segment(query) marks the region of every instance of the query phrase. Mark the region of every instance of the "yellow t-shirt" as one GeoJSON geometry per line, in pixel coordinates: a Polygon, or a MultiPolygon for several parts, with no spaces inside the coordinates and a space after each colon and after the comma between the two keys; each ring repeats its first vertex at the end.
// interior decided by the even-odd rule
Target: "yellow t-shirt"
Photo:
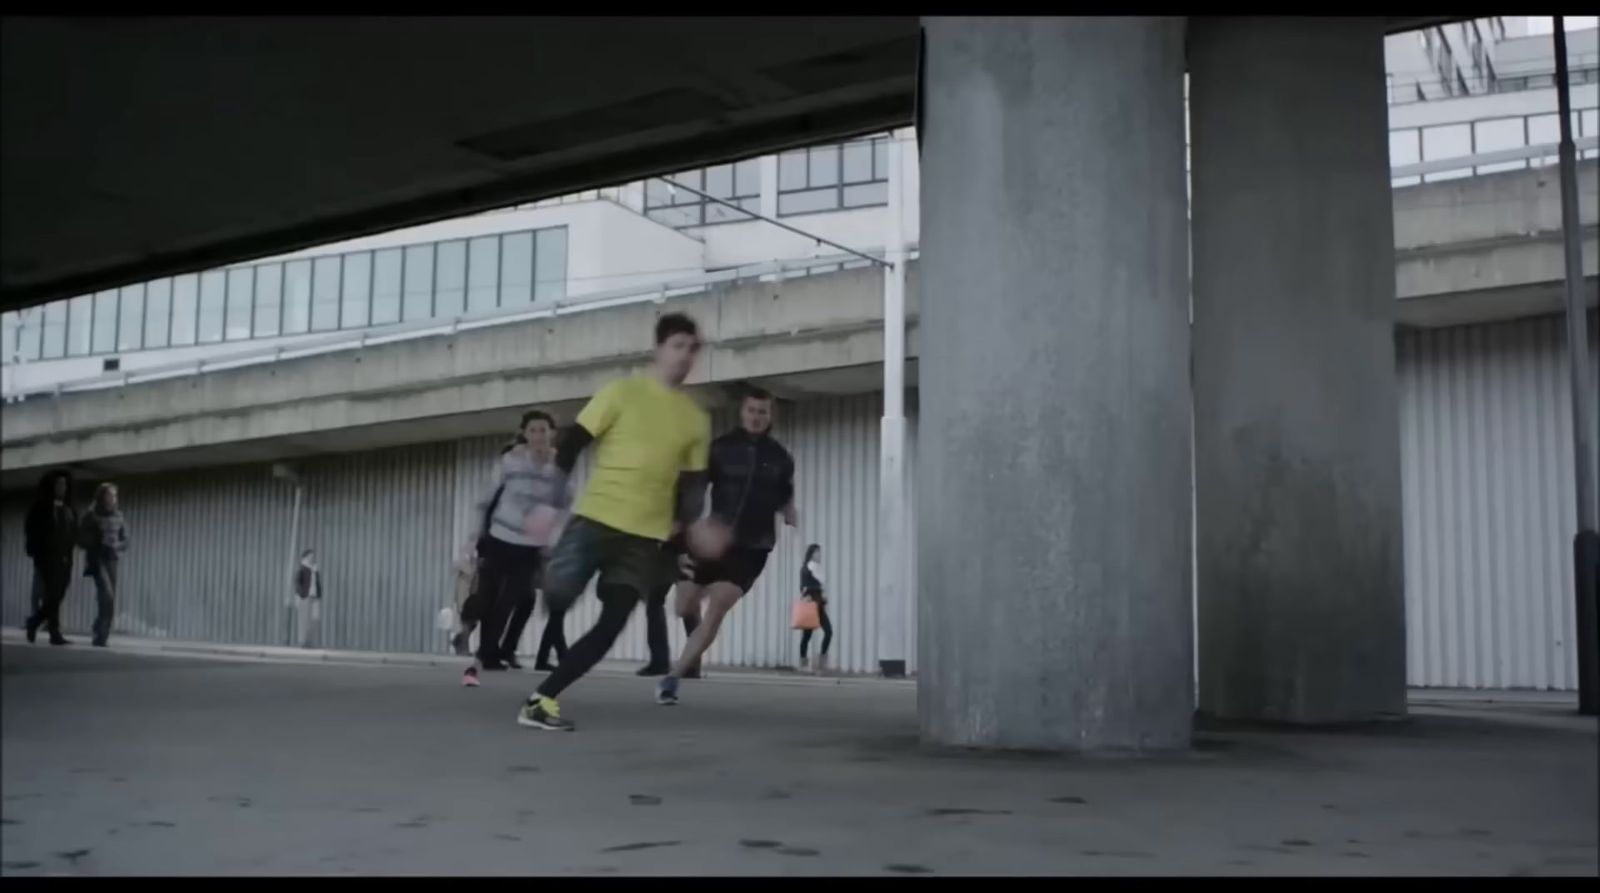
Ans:
{"type": "Polygon", "coordinates": [[[674,512],[676,484],[680,472],[706,470],[710,437],[710,416],[685,393],[646,375],[614,381],[600,390],[578,416],[577,423],[594,435],[596,452],[593,471],[574,510],[577,515],[633,535],[664,541],[670,536],[674,512]]]}

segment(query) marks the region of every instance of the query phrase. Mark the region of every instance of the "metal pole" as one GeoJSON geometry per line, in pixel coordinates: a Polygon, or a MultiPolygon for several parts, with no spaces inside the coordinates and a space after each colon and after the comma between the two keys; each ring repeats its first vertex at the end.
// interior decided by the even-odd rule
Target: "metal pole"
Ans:
{"type": "Polygon", "coordinates": [[[910,565],[907,514],[905,507],[905,445],[906,421],[904,416],[905,362],[905,316],[904,297],[906,254],[903,219],[903,185],[902,146],[890,136],[887,154],[888,171],[885,246],[886,267],[883,272],[884,355],[883,364],[884,406],[880,432],[879,560],[877,587],[877,649],[880,672],[886,677],[897,678],[906,675],[908,634],[910,619],[908,587],[910,565]]]}
{"type": "Polygon", "coordinates": [[[1597,520],[1595,417],[1597,399],[1589,369],[1586,302],[1584,296],[1575,146],[1572,135],[1570,91],[1564,17],[1554,16],[1553,31],[1560,136],[1559,149],[1559,180],[1565,254],[1565,289],[1570,381],[1572,398],[1577,525],[1573,546],[1579,676],[1579,711],[1586,716],[1600,713],[1600,616],[1597,606],[1597,576],[1600,572],[1600,524],[1597,520]]]}
{"type": "Polygon", "coordinates": [[[665,177],[658,177],[661,181],[676,189],[681,189],[710,201],[735,209],[748,216],[771,224],[821,244],[830,246],[879,266],[887,268],[892,265],[888,262],[808,232],[759,213],[750,211],[732,202],[716,197],[697,189],[684,185],[665,177]]]}

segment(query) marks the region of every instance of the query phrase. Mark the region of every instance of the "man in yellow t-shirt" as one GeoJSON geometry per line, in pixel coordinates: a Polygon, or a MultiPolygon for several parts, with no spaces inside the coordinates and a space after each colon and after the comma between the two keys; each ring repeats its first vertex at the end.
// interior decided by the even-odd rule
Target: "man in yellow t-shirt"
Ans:
{"type": "Polygon", "coordinates": [[[563,474],[570,474],[583,447],[596,444],[594,468],[568,524],[549,556],[543,577],[547,607],[558,615],[570,607],[597,573],[602,612],[592,629],[570,647],[568,653],[518,712],[519,725],[548,730],[571,731],[575,726],[561,715],[556,697],[603,658],[625,626],[634,607],[671,569],[670,557],[661,546],[679,527],[687,527],[687,543],[697,558],[716,558],[725,550],[729,537],[724,525],[701,519],[710,436],[709,416],[682,389],[701,346],[695,321],[682,314],[667,314],[656,322],[654,363],[647,374],[612,382],[595,395],[562,438],[555,462],[563,474]]]}

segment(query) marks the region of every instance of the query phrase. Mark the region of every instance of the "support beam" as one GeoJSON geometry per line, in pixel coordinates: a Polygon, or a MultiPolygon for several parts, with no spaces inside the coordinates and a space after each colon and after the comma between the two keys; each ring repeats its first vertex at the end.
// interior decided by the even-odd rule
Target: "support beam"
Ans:
{"type": "Polygon", "coordinates": [[[928,19],[922,193],[918,502],[919,716],[924,737],[940,744],[1077,751],[1186,747],[1192,724],[1187,293],[1183,145],[1183,21],[1169,17],[928,19]]]}
{"type": "Polygon", "coordinates": [[[1200,710],[1226,718],[1307,724],[1357,721],[1405,710],[1406,655],[1397,392],[1392,326],[1395,301],[1393,227],[1387,144],[1382,19],[1197,18],[1189,34],[1192,158],[1196,477],[1200,710]]]}

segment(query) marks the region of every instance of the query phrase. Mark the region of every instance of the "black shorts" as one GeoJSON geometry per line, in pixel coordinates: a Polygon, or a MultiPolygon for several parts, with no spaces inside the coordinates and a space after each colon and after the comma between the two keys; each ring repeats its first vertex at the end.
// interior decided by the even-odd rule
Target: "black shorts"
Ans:
{"type": "Polygon", "coordinates": [[[732,547],[721,558],[713,561],[696,561],[692,579],[697,585],[706,586],[716,583],[729,583],[748,593],[763,570],[769,555],[769,551],[732,547]]]}

